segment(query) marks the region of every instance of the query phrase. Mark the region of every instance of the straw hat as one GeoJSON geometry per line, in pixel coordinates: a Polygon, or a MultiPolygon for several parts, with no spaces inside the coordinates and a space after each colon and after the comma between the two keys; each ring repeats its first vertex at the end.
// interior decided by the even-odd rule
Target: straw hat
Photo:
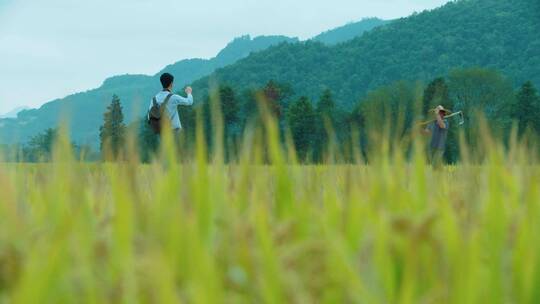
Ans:
{"type": "Polygon", "coordinates": [[[444,111],[446,115],[452,114],[452,111],[446,109],[441,105],[440,105],[435,108],[431,110],[430,111],[430,112],[439,113],[440,111],[444,111]]]}

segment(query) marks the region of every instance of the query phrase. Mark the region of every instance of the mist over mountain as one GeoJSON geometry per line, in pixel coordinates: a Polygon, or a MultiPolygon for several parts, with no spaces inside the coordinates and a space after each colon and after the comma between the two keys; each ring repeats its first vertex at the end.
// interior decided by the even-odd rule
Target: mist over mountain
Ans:
{"type": "Polygon", "coordinates": [[[24,106],[19,106],[21,107],[17,107],[4,114],[2,114],[0,115],[0,119],[7,118],[16,118],[18,113],[24,110],[30,109],[28,107],[24,106]]]}

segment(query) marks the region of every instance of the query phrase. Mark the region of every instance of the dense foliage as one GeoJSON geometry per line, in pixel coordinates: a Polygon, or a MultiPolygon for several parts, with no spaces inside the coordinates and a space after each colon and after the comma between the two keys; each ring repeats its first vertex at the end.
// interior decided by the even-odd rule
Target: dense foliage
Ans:
{"type": "Polygon", "coordinates": [[[519,134],[522,135],[526,132],[531,131],[540,134],[540,121],[538,113],[540,113],[540,97],[537,90],[531,82],[526,82],[521,88],[518,93],[516,98],[517,100],[516,106],[515,106],[513,111],[514,119],[519,122],[519,134]]]}
{"type": "MultiPolygon", "coordinates": [[[[53,159],[54,149],[58,141],[60,130],[50,128],[32,137],[26,144],[22,145],[18,144],[14,145],[0,145],[0,161],[9,162],[32,163],[51,162],[53,159]]],[[[80,161],[99,160],[99,155],[88,146],[81,146],[71,142],[70,146],[73,154],[79,156],[80,161]]]]}
{"type": "MultiPolygon", "coordinates": [[[[261,115],[260,108],[268,109],[277,120],[281,134],[290,133],[301,161],[324,162],[332,152],[326,150],[330,144],[342,155],[351,155],[351,151],[345,151],[341,148],[355,143],[366,156],[373,149],[379,149],[370,142],[379,142],[381,137],[388,137],[394,140],[390,146],[408,146],[426,125],[417,125],[420,121],[434,119],[429,110],[441,105],[454,112],[462,111],[465,118],[463,122],[457,117],[449,121],[450,127],[445,156],[447,162],[454,163],[459,160],[460,148],[459,134],[463,134],[464,143],[472,150],[484,150],[478,139],[482,130],[478,128],[484,120],[492,133],[500,140],[509,140],[514,122],[518,124],[520,137],[524,137],[524,127],[529,126],[529,137],[536,137],[538,133],[536,129],[540,120],[540,110],[536,110],[540,105],[537,92],[533,84],[529,81],[519,90],[514,90],[511,81],[498,71],[491,69],[471,68],[451,70],[447,76],[436,78],[425,85],[420,82],[400,81],[372,90],[356,104],[351,112],[336,106],[332,91],[327,89],[319,93],[322,95],[312,102],[306,95],[299,98],[291,86],[271,81],[261,88],[242,94],[235,94],[231,87],[221,87],[216,97],[218,105],[220,99],[225,100],[227,95],[237,96],[233,106],[223,104],[221,110],[226,112],[228,108],[241,108],[239,117],[225,122],[227,129],[243,130],[256,128],[261,115]]],[[[181,118],[193,122],[195,113],[199,109],[206,118],[205,130],[213,130],[211,116],[210,98],[190,112],[182,112],[181,118]]],[[[185,126],[190,138],[194,138],[195,124],[190,124],[185,126]]],[[[208,134],[207,142],[210,146],[214,141],[208,134]]]]}
{"type": "Polygon", "coordinates": [[[348,24],[344,26],[331,30],[324,32],[311,39],[314,41],[321,42],[328,45],[333,45],[351,40],[357,37],[361,36],[366,32],[370,31],[375,28],[391,22],[391,21],[382,20],[378,18],[365,18],[360,21],[348,24]]]}
{"type": "MultiPolygon", "coordinates": [[[[291,84],[298,95],[315,99],[325,88],[332,88],[338,105],[353,108],[357,100],[366,96],[369,91],[400,80],[421,80],[425,82],[449,73],[454,68],[475,66],[499,69],[512,80],[513,85],[520,85],[528,80],[540,86],[540,51],[540,3],[536,0],[470,0],[451,2],[440,8],[397,20],[366,33],[362,37],[331,47],[311,41],[292,44],[283,44],[255,54],[235,64],[219,70],[209,78],[216,82],[226,83],[238,89],[262,86],[269,79],[291,84]]],[[[204,95],[209,82],[206,78],[195,83],[196,91],[204,95]]]]}

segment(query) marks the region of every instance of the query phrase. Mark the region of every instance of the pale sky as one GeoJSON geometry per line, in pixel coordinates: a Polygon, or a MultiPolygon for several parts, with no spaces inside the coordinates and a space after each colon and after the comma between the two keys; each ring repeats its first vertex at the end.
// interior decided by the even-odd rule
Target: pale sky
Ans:
{"type": "Polygon", "coordinates": [[[406,16],[416,11],[438,7],[449,0],[334,0],[330,1],[308,0],[197,0],[193,1],[175,0],[0,0],[0,115],[20,105],[37,107],[56,98],[98,87],[106,77],[121,74],[154,74],[167,65],[186,58],[211,58],[235,37],[243,35],[283,35],[308,39],[322,32],[365,17],[396,18],[406,16]]]}

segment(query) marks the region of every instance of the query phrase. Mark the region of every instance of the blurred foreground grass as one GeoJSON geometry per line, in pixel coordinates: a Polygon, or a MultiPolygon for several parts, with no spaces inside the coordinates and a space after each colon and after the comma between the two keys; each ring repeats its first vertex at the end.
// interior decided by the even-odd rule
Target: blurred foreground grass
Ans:
{"type": "Polygon", "coordinates": [[[425,164],[423,153],[417,152],[406,162],[402,157],[388,153],[367,165],[337,165],[302,166],[287,160],[276,141],[269,140],[270,165],[256,162],[257,148],[247,149],[237,164],[226,165],[218,158],[208,163],[201,140],[195,161],[178,164],[168,137],[161,160],[149,165],[129,161],[111,164],[84,164],[73,161],[60,142],[53,164],[0,164],[0,303],[540,303],[540,169],[519,149],[507,151],[495,147],[482,165],[465,164],[436,170],[425,164]]]}

